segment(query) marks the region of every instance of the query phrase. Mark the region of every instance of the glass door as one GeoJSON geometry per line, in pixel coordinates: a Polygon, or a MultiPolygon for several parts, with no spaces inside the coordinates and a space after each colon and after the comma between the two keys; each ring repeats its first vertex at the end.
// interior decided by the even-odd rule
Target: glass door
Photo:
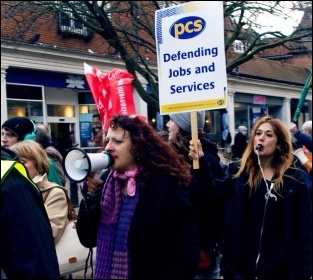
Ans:
{"type": "MultiPolygon", "coordinates": [[[[60,122],[57,123],[53,122],[47,124],[50,129],[52,138],[55,143],[56,148],[57,148],[63,157],[64,157],[67,147],[68,149],[67,144],[70,132],[74,130],[74,135],[75,133],[75,123],[60,122]]],[[[75,134],[76,138],[75,136],[77,142],[77,136],[75,134]]]]}

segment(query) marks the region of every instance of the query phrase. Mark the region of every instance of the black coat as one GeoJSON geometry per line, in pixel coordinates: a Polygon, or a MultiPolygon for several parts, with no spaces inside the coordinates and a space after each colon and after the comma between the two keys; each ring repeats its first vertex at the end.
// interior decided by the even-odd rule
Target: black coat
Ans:
{"type": "Polygon", "coordinates": [[[222,242],[223,238],[223,219],[226,190],[228,186],[226,181],[223,182],[224,174],[220,164],[220,159],[218,155],[218,150],[215,144],[209,141],[201,140],[204,156],[205,157],[200,158],[199,163],[200,169],[191,169],[192,178],[190,194],[190,200],[193,207],[196,223],[200,238],[201,249],[210,252],[214,250],[216,246],[216,244],[222,242]],[[220,182],[215,181],[214,178],[222,178],[220,182]]]}
{"type": "MultiPolygon", "coordinates": [[[[14,168],[13,168],[7,176],[1,185],[1,200],[0,204],[1,222],[1,243],[0,248],[1,267],[4,271],[9,279],[56,279],[60,278],[59,269],[51,227],[43,202],[41,194],[37,188],[24,177],[14,168]]],[[[15,154],[11,151],[1,147],[1,163],[4,158],[9,159],[17,159],[15,154]]]]}
{"type": "Polygon", "coordinates": [[[239,131],[235,136],[234,143],[231,147],[232,152],[233,156],[233,158],[238,158],[239,160],[242,156],[247,146],[247,137],[241,133],[239,131]]]}
{"type": "MultiPolygon", "coordinates": [[[[131,223],[128,240],[132,271],[132,279],[178,279],[193,279],[197,268],[199,256],[199,250],[198,237],[193,219],[190,205],[184,192],[177,189],[175,182],[170,182],[167,176],[155,173],[151,174],[146,184],[147,188],[141,189],[142,183],[136,179],[136,187],[140,189],[139,200],[131,223]]],[[[100,195],[96,194],[99,198],[94,200],[93,196],[89,199],[81,201],[77,224],[77,229],[78,235],[83,245],[88,246],[90,245],[95,246],[95,242],[97,226],[99,222],[99,211],[98,207],[100,195]],[[94,231],[92,244],[90,244],[90,235],[91,227],[94,231]]],[[[102,178],[104,182],[107,174],[103,174],[102,178]]]]}
{"type": "MultiPolygon", "coordinates": [[[[275,211],[281,215],[282,220],[276,221],[273,215],[267,215],[266,223],[276,224],[277,230],[282,232],[282,248],[268,247],[264,246],[260,248],[261,254],[268,256],[266,262],[279,264],[280,259],[270,260],[270,256],[275,256],[278,250],[285,252],[284,258],[287,264],[279,271],[279,265],[268,268],[267,274],[272,276],[274,272],[279,275],[284,275],[287,270],[289,272],[285,279],[310,279],[312,272],[312,211],[310,199],[307,188],[303,182],[301,171],[294,169],[289,169],[284,176],[284,183],[281,195],[282,195],[281,202],[275,211]]],[[[240,256],[248,241],[242,238],[243,234],[242,230],[246,221],[244,207],[248,200],[247,187],[244,185],[247,179],[246,175],[232,180],[233,193],[230,197],[227,210],[227,236],[223,253],[222,268],[224,279],[234,279],[240,265],[247,270],[247,265],[242,265],[240,256]]],[[[234,163],[230,166],[231,173],[235,173],[237,169],[234,163]]],[[[260,274],[265,270],[257,272],[257,278],[261,280],[260,274]]],[[[261,244],[264,244],[264,238],[261,244]]]]}

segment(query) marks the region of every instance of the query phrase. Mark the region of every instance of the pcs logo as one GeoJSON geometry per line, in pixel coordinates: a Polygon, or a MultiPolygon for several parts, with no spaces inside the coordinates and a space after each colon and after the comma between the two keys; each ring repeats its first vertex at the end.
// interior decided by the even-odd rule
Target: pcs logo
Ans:
{"type": "Polygon", "coordinates": [[[177,39],[190,39],[202,33],[206,26],[206,23],[202,18],[194,16],[192,16],[188,17],[182,18],[173,23],[169,30],[171,35],[172,36],[177,39]]]}

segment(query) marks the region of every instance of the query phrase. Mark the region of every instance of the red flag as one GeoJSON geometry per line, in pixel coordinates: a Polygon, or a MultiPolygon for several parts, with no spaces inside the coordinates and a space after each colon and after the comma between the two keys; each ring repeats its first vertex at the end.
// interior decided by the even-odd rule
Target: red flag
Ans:
{"type": "Polygon", "coordinates": [[[110,100],[109,92],[104,88],[102,80],[103,80],[103,75],[100,70],[85,63],[84,62],[85,75],[93,96],[96,105],[100,116],[100,119],[103,125],[106,123],[108,113],[111,109],[112,106],[110,100]]]}
{"type": "Polygon", "coordinates": [[[85,74],[99,112],[101,120],[105,130],[107,131],[109,125],[109,121],[113,114],[119,114],[136,115],[135,105],[133,98],[133,91],[132,82],[134,78],[131,74],[121,69],[116,68],[112,70],[106,74],[101,73],[97,68],[89,66],[85,62],[85,74]]]}

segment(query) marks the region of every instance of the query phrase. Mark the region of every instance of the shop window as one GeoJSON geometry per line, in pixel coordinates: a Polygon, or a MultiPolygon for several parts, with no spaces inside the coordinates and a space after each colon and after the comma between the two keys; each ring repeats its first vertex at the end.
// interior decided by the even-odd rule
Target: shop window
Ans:
{"type": "Polygon", "coordinates": [[[47,115],[50,117],[63,117],[68,118],[75,117],[75,113],[74,106],[72,105],[58,105],[48,104],[47,107],[47,115]]]}
{"type": "Polygon", "coordinates": [[[17,116],[26,117],[37,122],[42,122],[43,120],[43,115],[42,102],[28,101],[8,100],[7,99],[8,117],[9,118],[17,116]]]}
{"type": "Polygon", "coordinates": [[[25,85],[7,84],[7,98],[21,99],[25,99],[42,100],[42,87],[31,86],[25,85]]]}
{"type": "Polygon", "coordinates": [[[42,87],[12,84],[7,84],[7,104],[8,118],[17,116],[26,117],[36,122],[43,122],[43,112],[42,91],[42,87]]]}
{"type": "Polygon", "coordinates": [[[104,136],[100,139],[99,135],[101,135],[100,131],[102,131],[102,124],[100,120],[100,116],[97,108],[94,102],[91,92],[79,92],[78,98],[79,102],[79,107],[80,139],[81,147],[89,152],[96,152],[102,146],[99,142],[103,142],[104,136]]]}

